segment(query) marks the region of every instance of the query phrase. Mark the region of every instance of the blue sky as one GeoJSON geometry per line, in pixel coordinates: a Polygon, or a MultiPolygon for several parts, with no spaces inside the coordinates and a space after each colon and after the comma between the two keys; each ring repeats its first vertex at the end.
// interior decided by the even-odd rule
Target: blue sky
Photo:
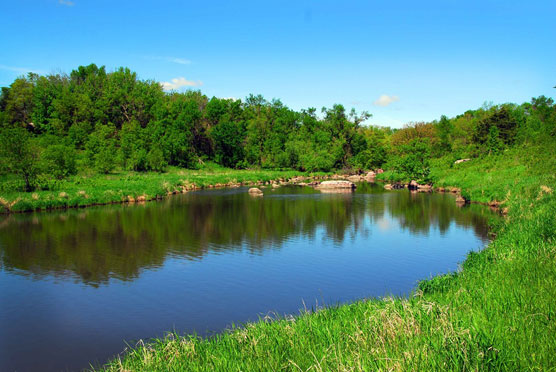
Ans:
{"type": "Polygon", "coordinates": [[[491,101],[496,103],[529,101],[531,97],[543,94],[554,98],[556,93],[556,1],[334,1],[185,1],[161,0],[156,2],[87,0],[3,0],[0,4],[0,19],[3,31],[0,35],[0,86],[7,86],[18,76],[30,70],[43,73],[69,72],[78,66],[93,63],[106,66],[109,71],[121,66],[129,67],[143,79],[154,79],[179,90],[200,89],[209,96],[243,98],[250,93],[263,94],[267,99],[278,98],[291,108],[323,107],[338,103],[374,114],[368,123],[398,127],[410,121],[433,120],[443,114],[453,116],[491,101]]]}

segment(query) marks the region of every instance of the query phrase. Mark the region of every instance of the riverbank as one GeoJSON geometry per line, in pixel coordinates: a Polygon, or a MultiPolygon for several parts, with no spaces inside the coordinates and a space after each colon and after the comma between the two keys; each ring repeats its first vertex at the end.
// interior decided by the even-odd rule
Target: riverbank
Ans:
{"type": "Polygon", "coordinates": [[[256,371],[265,370],[444,370],[553,370],[556,363],[556,207],[556,157],[555,150],[547,146],[530,149],[527,153],[515,149],[498,156],[487,157],[454,166],[451,160],[441,159],[434,163],[431,171],[437,187],[458,187],[465,199],[487,202],[496,200],[508,208],[508,216],[501,225],[493,227],[498,237],[481,252],[470,254],[459,272],[422,281],[413,295],[407,299],[392,298],[363,300],[355,303],[301,314],[297,317],[270,321],[264,320],[205,339],[189,336],[170,335],[166,338],[138,344],[102,369],[107,371],[228,370],[256,371]]]}
{"type": "Polygon", "coordinates": [[[216,166],[208,166],[199,170],[192,170],[170,167],[165,173],[121,171],[106,175],[100,174],[81,174],[53,184],[51,189],[32,192],[17,192],[6,190],[0,192],[0,213],[8,213],[38,211],[57,209],[74,208],[108,204],[145,202],[152,200],[158,200],[170,195],[203,188],[224,187],[237,187],[243,185],[261,185],[268,184],[272,181],[284,181],[300,177],[321,178],[325,177],[327,173],[307,173],[290,170],[285,171],[265,170],[237,170],[224,168],[216,166]]]}

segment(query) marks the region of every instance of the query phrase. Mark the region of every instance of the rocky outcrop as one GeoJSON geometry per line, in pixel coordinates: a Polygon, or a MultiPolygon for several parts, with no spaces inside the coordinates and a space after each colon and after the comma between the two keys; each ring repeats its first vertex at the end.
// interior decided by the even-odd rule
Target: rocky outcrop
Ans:
{"type": "Polygon", "coordinates": [[[414,180],[413,180],[406,186],[411,190],[416,190],[422,192],[428,192],[432,191],[432,185],[424,184],[420,184],[418,183],[414,180]]]}
{"type": "Polygon", "coordinates": [[[324,181],[317,185],[316,187],[319,189],[345,189],[352,190],[356,188],[356,186],[353,182],[345,180],[335,180],[333,181],[324,181]]]}
{"type": "Polygon", "coordinates": [[[433,185],[423,184],[424,185],[419,184],[418,187],[418,191],[423,192],[432,192],[433,187],[431,186],[433,185]]]}
{"type": "Polygon", "coordinates": [[[374,181],[376,177],[376,173],[373,171],[369,171],[364,177],[366,181],[370,182],[374,182],[374,181]]]}
{"type": "Polygon", "coordinates": [[[248,191],[251,196],[263,196],[263,192],[258,188],[250,188],[249,191],[248,191]]]}

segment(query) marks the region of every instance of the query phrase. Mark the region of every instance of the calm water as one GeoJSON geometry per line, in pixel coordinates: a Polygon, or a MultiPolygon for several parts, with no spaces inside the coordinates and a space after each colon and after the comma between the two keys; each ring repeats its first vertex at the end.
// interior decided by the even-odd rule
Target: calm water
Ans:
{"type": "Polygon", "coordinates": [[[292,187],[265,190],[264,198],[249,197],[245,188],[194,192],[143,205],[102,207],[51,213],[0,216],[0,371],[46,371],[79,370],[93,363],[102,363],[136,340],[165,335],[165,331],[194,332],[205,335],[270,314],[298,313],[300,309],[355,300],[363,297],[410,294],[419,279],[456,270],[468,251],[480,249],[487,241],[486,221],[491,215],[488,209],[478,206],[457,207],[452,196],[440,194],[412,194],[406,190],[385,193],[381,186],[362,183],[354,194],[323,194],[310,188],[292,187]]]}

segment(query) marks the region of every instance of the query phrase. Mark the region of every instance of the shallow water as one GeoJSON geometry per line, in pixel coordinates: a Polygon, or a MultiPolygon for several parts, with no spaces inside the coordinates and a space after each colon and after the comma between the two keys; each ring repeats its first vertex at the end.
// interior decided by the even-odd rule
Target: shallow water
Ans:
{"type": "Polygon", "coordinates": [[[246,188],[198,191],[143,205],[125,205],[0,217],[0,371],[46,371],[79,370],[105,361],[141,339],[164,335],[166,331],[191,332],[207,335],[259,317],[299,313],[300,309],[353,301],[364,297],[410,294],[420,279],[456,270],[469,251],[481,249],[487,242],[487,219],[493,216],[488,209],[477,205],[457,207],[452,195],[412,193],[406,190],[386,192],[379,185],[361,184],[353,194],[325,194],[308,187],[266,188],[262,198],[249,196],[246,188]]]}

